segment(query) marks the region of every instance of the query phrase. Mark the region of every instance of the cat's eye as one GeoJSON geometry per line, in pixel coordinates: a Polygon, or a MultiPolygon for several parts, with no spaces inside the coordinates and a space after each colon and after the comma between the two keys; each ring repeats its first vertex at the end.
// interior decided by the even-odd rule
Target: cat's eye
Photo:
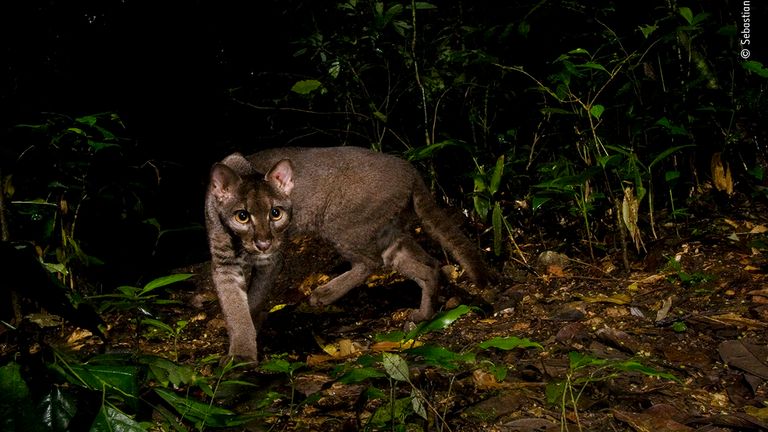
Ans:
{"type": "Polygon", "coordinates": [[[270,211],[270,219],[273,221],[277,221],[281,219],[283,215],[283,213],[281,209],[276,207],[272,207],[270,211]]]}
{"type": "Polygon", "coordinates": [[[234,217],[236,221],[242,224],[248,223],[250,219],[250,214],[245,210],[240,210],[236,212],[235,211],[234,217]]]}

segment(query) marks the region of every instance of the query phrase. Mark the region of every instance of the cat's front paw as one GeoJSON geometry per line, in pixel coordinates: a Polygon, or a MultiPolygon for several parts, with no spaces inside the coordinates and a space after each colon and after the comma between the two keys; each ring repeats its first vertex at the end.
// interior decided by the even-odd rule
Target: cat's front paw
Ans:
{"type": "Polygon", "coordinates": [[[409,316],[409,320],[416,323],[424,321],[431,318],[435,313],[431,309],[427,310],[417,309],[413,310],[409,316]]]}
{"type": "Polygon", "coordinates": [[[336,300],[335,296],[335,292],[326,285],[325,285],[313,290],[309,298],[309,304],[314,307],[320,307],[328,305],[332,303],[336,300]]]}

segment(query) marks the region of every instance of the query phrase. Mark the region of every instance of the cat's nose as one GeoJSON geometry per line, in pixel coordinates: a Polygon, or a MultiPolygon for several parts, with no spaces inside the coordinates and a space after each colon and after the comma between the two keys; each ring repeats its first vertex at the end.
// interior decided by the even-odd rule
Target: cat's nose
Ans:
{"type": "Polygon", "coordinates": [[[271,240],[256,240],[255,243],[256,248],[263,252],[269,249],[271,245],[271,240]]]}

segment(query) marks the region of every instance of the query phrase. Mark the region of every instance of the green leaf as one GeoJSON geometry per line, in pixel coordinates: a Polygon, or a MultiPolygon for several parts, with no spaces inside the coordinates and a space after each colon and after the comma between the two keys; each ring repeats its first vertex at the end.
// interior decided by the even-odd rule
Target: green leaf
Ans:
{"type": "Polygon", "coordinates": [[[757,61],[750,60],[741,63],[742,68],[746,70],[754,73],[763,78],[768,78],[768,68],[765,68],[761,62],[757,61]]]}
{"type": "Polygon", "coordinates": [[[142,324],[151,326],[161,330],[165,332],[170,335],[175,334],[174,328],[167,324],[159,320],[148,318],[141,320],[142,324]]]}
{"type": "Polygon", "coordinates": [[[296,92],[294,93],[305,95],[310,93],[318,89],[322,86],[321,82],[317,80],[303,80],[297,82],[292,86],[291,91],[296,92]]]}
{"type": "Polygon", "coordinates": [[[592,62],[587,62],[585,63],[576,65],[577,67],[587,69],[593,69],[603,71],[607,73],[609,72],[605,69],[605,67],[598,63],[592,62]]]}
{"type": "Polygon", "coordinates": [[[667,182],[671,182],[680,178],[681,174],[681,172],[677,170],[671,170],[665,172],[665,181],[667,182]]]}
{"type": "Polygon", "coordinates": [[[420,393],[416,388],[412,388],[411,393],[411,402],[412,408],[414,412],[425,420],[428,420],[427,414],[424,402],[425,402],[423,397],[420,393]]]}
{"type": "Polygon", "coordinates": [[[174,274],[161,277],[155,279],[149,282],[144,286],[139,295],[143,295],[155,289],[165,286],[191,278],[194,274],[182,273],[184,274],[174,274]]]}
{"type": "Polygon", "coordinates": [[[682,126],[676,125],[671,122],[668,118],[662,116],[655,124],[665,127],[672,135],[689,136],[687,130],[682,126]]]}
{"type": "Polygon", "coordinates": [[[566,384],[563,382],[551,382],[546,385],[545,389],[545,393],[546,397],[548,403],[552,405],[561,405],[566,388],[566,384]]]}
{"type": "Polygon", "coordinates": [[[392,379],[403,382],[409,382],[409,372],[407,363],[402,357],[397,354],[386,352],[384,352],[382,356],[382,363],[385,370],[392,379]]]}
{"type": "Polygon", "coordinates": [[[491,195],[494,195],[499,189],[504,170],[504,166],[505,158],[502,154],[497,160],[488,186],[488,190],[491,195]]]}
{"type": "Polygon", "coordinates": [[[38,405],[42,416],[41,418],[44,425],[51,430],[60,431],[68,430],[69,424],[74,417],[77,411],[77,401],[73,395],[63,391],[60,386],[54,386],[49,393],[45,395],[38,405]]]}
{"type": "Polygon", "coordinates": [[[458,368],[458,363],[473,363],[475,360],[475,353],[457,353],[440,346],[428,345],[423,345],[418,347],[406,350],[408,354],[420,357],[429,365],[436,366],[451,370],[458,368]]]}
{"type": "Polygon", "coordinates": [[[593,356],[573,351],[569,353],[569,365],[570,369],[575,370],[583,367],[590,366],[602,366],[606,364],[607,360],[597,358],[593,356]]]}
{"type": "Polygon", "coordinates": [[[532,211],[535,212],[545,204],[552,199],[551,197],[535,196],[534,196],[531,203],[532,211]]]}
{"type": "Polygon", "coordinates": [[[662,378],[678,382],[680,382],[679,378],[672,374],[671,373],[659,371],[643,364],[635,360],[628,360],[611,365],[617,370],[639,372],[648,376],[662,378]]]}
{"type": "Polygon", "coordinates": [[[458,140],[449,139],[442,141],[430,145],[412,148],[405,152],[404,157],[410,162],[421,160],[433,157],[440,150],[447,147],[459,147],[465,149],[469,149],[465,142],[458,140]]]}
{"type": "Polygon", "coordinates": [[[302,362],[289,362],[283,358],[279,358],[273,357],[259,365],[259,369],[269,372],[283,373],[290,375],[295,371],[306,365],[302,362]]]}
{"type": "Polygon", "coordinates": [[[16,362],[11,362],[0,368],[0,430],[34,432],[47,430],[40,421],[39,414],[34,410],[31,401],[29,388],[21,375],[20,367],[16,362]]]}
{"type": "Polygon", "coordinates": [[[482,349],[495,348],[505,350],[510,350],[518,348],[536,348],[543,349],[543,346],[526,338],[510,337],[495,337],[477,344],[482,349]]]}
{"type": "Polygon", "coordinates": [[[446,328],[459,318],[471,310],[469,306],[461,305],[453,309],[439,313],[438,313],[433,320],[419,324],[416,328],[410,331],[404,338],[404,340],[409,340],[432,331],[446,328]]]}
{"type": "Polygon", "coordinates": [[[604,106],[599,104],[594,104],[590,109],[590,113],[594,118],[599,119],[604,111],[604,106]]]}
{"type": "Polygon", "coordinates": [[[129,365],[106,365],[66,364],[62,367],[60,364],[50,365],[54,369],[59,371],[70,383],[101,392],[106,391],[111,394],[126,397],[126,402],[135,407],[137,406],[139,391],[138,379],[141,368],[137,366],[129,365]]]}
{"type": "Polygon", "coordinates": [[[678,10],[679,14],[687,21],[689,25],[694,23],[693,22],[693,14],[691,9],[687,7],[680,7],[678,10]]]}
{"type": "Polygon", "coordinates": [[[182,397],[168,389],[162,388],[155,388],[154,391],[177,411],[182,418],[188,419],[196,423],[209,427],[232,427],[244,424],[252,420],[252,417],[238,415],[230,410],[206,403],[199,402],[186,396],[182,397]]]}
{"type": "Polygon", "coordinates": [[[426,2],[415,2],[415,9],[418,10],[437,9],[437,6],[433,4],[426,2]]]}
{"type": "Polygon", "coordinates": [[[665,159],[672,154],[682,149],[690,147],[696,147],[692,143],[687,145],[674,146],[665,150],[658,155],[653,159],[648,166],[649,170],[657,163],[665,159]]]}
{"type": "Polygon", "coordinates": [[[649,36],[658,29],[658,26],[654,24],[655,25],[650,25],[640,26],[639,28],[643,35],[646,40],[649,36]]]}
{"type": "Polygon", "coordinates": [[[90,429],[91,432],[143,432],[147,430],[134,420],[121,411],[114,407],[106,404],[103,404],[90,429]]]}

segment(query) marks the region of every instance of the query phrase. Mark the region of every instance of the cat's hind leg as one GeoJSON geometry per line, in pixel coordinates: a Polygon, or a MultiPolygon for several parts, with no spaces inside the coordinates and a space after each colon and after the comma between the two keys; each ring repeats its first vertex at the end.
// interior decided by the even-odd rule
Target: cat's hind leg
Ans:
{"type": "Polygon", "coordinates": [[[328,305],[334,302],[343,296],[352,289],[362,284],[373,271],[372,266],[362,262],[353,262],[350,270],[334,278],[326,284],[319,287],[312,292],[309,301],[311,305],[316,306],[328,305]]]}
{"type": "Polygon", "coordinates": [[[382,252],[383,263],[405,276],[413,280],[420,286],[422,291],[420,308],[411,314],[411,320],[418,322],[431,318],[434,313],[433,302],[438,290],[439,278],[438,262],[423,250],[414,239],[409,236],[401,236],[382,252]]]}

